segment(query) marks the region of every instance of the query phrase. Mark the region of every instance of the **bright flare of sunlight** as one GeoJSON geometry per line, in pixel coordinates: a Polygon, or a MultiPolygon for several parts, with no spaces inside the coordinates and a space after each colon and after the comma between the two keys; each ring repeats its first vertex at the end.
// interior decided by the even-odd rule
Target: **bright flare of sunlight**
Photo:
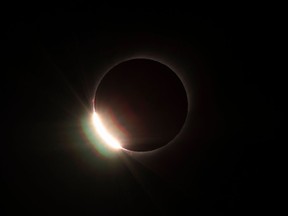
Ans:
{"type": "Polygon", "coordinates": [[[119,141],[110,134],[104,126],[99,116],[95,111],[92,116],[93,124],[95,127],[98,134],[103,140],[106,144],[115,149],[121,149],[122,147],[119,141]]]}

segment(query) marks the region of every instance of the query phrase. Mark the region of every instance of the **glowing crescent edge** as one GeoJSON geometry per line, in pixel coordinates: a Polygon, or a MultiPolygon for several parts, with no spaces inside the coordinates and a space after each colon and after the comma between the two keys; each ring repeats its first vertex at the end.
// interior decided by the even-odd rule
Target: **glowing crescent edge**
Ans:
{"type": "Polygon", "coordinates": [[[94,111],[92,117],[93,124],[98,134],[106,144],[115,149],[122,149],[122,147],[119,141],[110,134],[104,126],[98,114],[94,111]]]}

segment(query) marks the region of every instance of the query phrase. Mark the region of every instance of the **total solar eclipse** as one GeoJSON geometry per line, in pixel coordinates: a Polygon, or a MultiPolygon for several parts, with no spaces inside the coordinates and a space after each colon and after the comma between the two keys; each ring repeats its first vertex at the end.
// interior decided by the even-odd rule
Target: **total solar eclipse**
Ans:
{"type": "Polygon", "coordinates": [[[186,91],[184,86],[180,79],[174,71],[166,65],[154,60],[148,59],[142,59],[133,59],[121,62],[108,71],[104,76],[97,87],[93,103],[94,109],[93,119],[99,134],[104,139],[111,145],[116,148],[121,148],[132,151],[151,151],[162,147],[166,145],[178,135],[186,120],[188,109],[188,101],[186,91]]]}

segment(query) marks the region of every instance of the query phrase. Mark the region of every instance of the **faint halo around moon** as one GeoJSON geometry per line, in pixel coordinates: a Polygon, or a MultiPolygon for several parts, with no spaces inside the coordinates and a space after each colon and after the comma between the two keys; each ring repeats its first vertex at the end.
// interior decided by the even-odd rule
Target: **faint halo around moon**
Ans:
{"type": "Polygon", "coordinates": [[[97,87],[94,99],[94,106],[95,110],[100,116],[105,127],[116,139],[120,141],[122,148],[132,151],[151,151],[163,147],[176,137],[184,125],[187,116],[188,108],[188,103],[187,94],[183,84],[175,72],[165,65],[157,61],[137,58],[121,62],[108,71],[102,79],[97,87]]]}

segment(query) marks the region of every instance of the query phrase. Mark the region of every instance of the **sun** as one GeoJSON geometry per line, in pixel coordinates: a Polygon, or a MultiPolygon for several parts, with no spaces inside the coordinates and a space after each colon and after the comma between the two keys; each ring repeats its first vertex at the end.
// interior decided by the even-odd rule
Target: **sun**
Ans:
{"type": "Polygon", "coordinates": [[[94,127],[95,127],[96,131],[103,141],[110,147],[114,149],[122,149],[121,143],[114,137],[109,133],[103,124],[101,120],[99,115],[94,111],[92,115],[92,119],[94,127]]]}

